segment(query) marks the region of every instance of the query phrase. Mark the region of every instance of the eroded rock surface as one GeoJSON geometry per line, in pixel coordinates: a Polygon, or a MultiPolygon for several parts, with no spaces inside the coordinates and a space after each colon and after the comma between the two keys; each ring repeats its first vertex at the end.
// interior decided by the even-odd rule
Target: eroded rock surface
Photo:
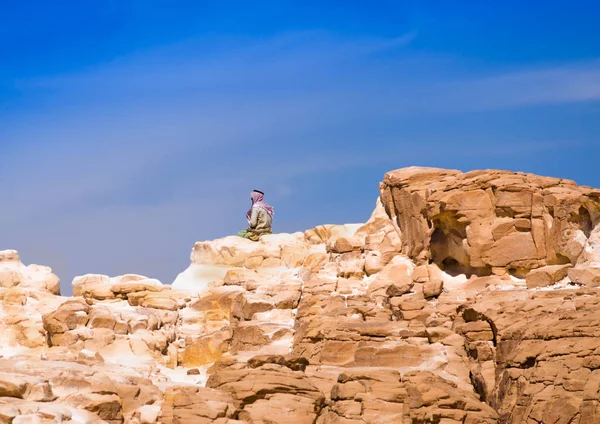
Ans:
{"type": "Polygon", "coordinates": [[[470,273],[489,274],[496,268],[505,269],[524,275],[529,270],[547,265],[576,264],[586,248],[590,256],[595,257],[596,252],[587,242],[599,219],[600,209],[600,191],[587,187],[578,187],[574,181],[506,171],[474,171],[466,173],[442,169],[413,167],[389,172],[381,186],[383,202],[389,214],[395,219],[403,234],[402,252],[417,261],[434,261],[439,265],[470,273]]]}
{"type": "Polygon", "coordinates": [[[600,192],[565,180],[501,171],[461,172],[426,168],[407,168],[386,174],[374,213],[365,224],[323,225],[302,233],[266,235],[259,243],[235,237],[195,243],[190,265],[170,286],[142,275],[82,275],[73,281],[74,297],[58,296],[58,278],[46,267],[22,264],[16,251],[0,251],[0,423],[328,423],[566,423],[600,423],[600,326],[596,316],[600,301],[600,192]]]}

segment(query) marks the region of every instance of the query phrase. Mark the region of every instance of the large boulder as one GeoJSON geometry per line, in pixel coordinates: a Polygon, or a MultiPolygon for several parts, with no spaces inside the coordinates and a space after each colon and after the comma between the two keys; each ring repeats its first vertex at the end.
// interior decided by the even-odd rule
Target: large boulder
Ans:
{"type": "Polygon", "coordinates": [[[577,186],[574,181],[506,171],[473,171],[466,173],[445,169],[409,167],[387,173],[381,187],[382,200],[388,215],[396,221],[402,232],[402,252],[419,263],[433,261],[451,272],[477,274],[488,274],[494,269],[503,268],[524,276],[528,270],[548,265],[576,264],[586,245],[587,238],[600,219],[600,193],[590,188],[577,186]]]}
{"type": "Polygon", "coordinates": [[[530,271],[526,277],[526,283],[528,288],[536,288],[549,286],[561,281],[566,277],[572,265],[566,264],[568,265],[551,265],[543,267],[530,271]]]}

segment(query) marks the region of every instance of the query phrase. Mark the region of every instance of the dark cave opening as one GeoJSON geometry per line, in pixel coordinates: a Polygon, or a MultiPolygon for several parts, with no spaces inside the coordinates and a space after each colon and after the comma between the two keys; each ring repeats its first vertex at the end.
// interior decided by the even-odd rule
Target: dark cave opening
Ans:
{"type": "Polygon", "coordinates": [[[463,242],[466,237],[465,231],[461,228],[451,228],[446,231],[443,230],[442,223],[438,221],[433,222],[435,228],[431,236],[430,242],[431,254],[431,262],[436,264],[441,270],[454,277],[463,274],[469,277],[473,275],[482,276],[486,276],[491,275],[491,269],[487,268],[475,268],[470,266],[468,256],[464,250],[463,246],[463,242]]]}
{"type": "Polygon", "coordinates": [[[591,216],[588,210],[582,206],[578,210],[579,220],[579,225],[581,229],[584,233],[587,239],[591,234],[593,228],[591,216]]]}

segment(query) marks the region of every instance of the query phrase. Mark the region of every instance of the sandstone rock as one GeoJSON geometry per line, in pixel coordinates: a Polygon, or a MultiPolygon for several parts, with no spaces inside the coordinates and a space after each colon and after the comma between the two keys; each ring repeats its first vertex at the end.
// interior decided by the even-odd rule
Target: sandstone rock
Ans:
{"type": "Polygon", "coordinates": [[[350,238],[355,235],[356,231],[360,228],[361,224],[349,224],[345,225],[321,225],[309,230],[304,233],[304,238],[312,244],[330,244],[340,237],[345,237],[350,238]]]}
{"type": "Polygon", "coordinates": [[[138,303],[140,306],[157,309],[161,309],[174,311],[180,308],[176,300],[170,297],[164,296],[148,296],[143,297],[138,303]]]}
{"type": "Polygon", "coordinates": [[[23,282],[24,278],[22,274],[18,271],[14,270],[0,270],[0,286],[6,288],[11,288],[19,285],[23,282]]]}
{"type": "Polygon", "coordinates": [[[383,256],[379,252],[371,251],[366,254],[365,260],[365,271],[368,276],[375,274],[381,271],[385,265],[385,261],[383,256]]]}
{"type": "Polygon", "coordinates": [[[527,275],[526,280],[527,287],[530,288],[544,287],[552,285],[567,277],[567,273],[571,267],[571,265],[550,265],[530,271],[527,275]]]}
{"type": "Polygon", "coordinates": [[[21,289],[15,288],[11,288],[4,291],[2,298],[4,304],[10,307],[11,306],[21,307],[26,305],[27,301],[27,297],[25,292],[21,289]]]}
{"type": "Polygon", "coordinates": [[[111,285],[110,290],[117,295],[126,295],[134,292],[149,291],[151,292],[164,290],[165,288],[160,281],[139,276],[127,275],[125,276],[116,277],[111,285]]]}
{"type": "Polygon", "coordinates": [[[173,423],[279,423],[484,423],[535,422],[589,423],[600,421],[600,328],[597,316],[600,299],[596,270],[600,269],[600,192],[565,180],[499,171],[460,172],[434,169],[412,168],[387,173],[374,213],[365,224],[319,226],[304,233],[268,235],[256,243],[237,237],[195,243],[189,268],[170,286],[138,274],[113,277],[88,274],[73,280],[75,298],[55,296],[57,280],[48,267],[22,265],[16,251],[0,251],[0,422],[173,423]]]}
{"type": "Polygon", "coordinates": [[[442,341],[453,334],[455,333],[450,329],[443,327],[430,327],[426,329],[427,337],[430,343],[435,343],[439,341],[442,341]]]}
{"type": "MultiPolygon", "coordinates": [[[[494,347],[480,358],[482,375],[487,368],[488,377],[476,377],[479,391],[494,405],[503,420],[508,421],[538,419],[542,422],[562,415],[568,421],[578,414],[589,414],[581,402],[583,391],[592,374],[583,369],[582,358],[597,349],[598,344],[594,337],[596,324],[586,320],[597,301],[588,289],[583,289],[578,296],[568,296],[569,290],[562,290],[531,293],[517,299],[509,293],[500,292],[480,298],[473,308],[464,309],[463,315],[469,322],[460,327],[468,338],[476,345],[485,339],[489,339],[491,331],[497,342],[494,347]],[[555,408],[559,400],[569,407],[562,413],[558,413],[555,408]],[[518,407],[526,398],[530,408],[518,407]],[[584,331],[575,330],[584,326],[584,331]]],[[[586,363],[590,364],[594,361],[589,358],[586,363]]]]}
{"type": "Polygon", "coordinates": [[[212,423],[221,418],[231,418],[236,414],[237,410],[231,395],[223,391],[206,388],[188,387],[175,387],[168,388],[165,394],[165,400],[161,409],[160,418],[161,422],[171,422],[175,423],[179,422],[200,423],[212,423]]]}
{"type": "Polygon", "coordinates": [[[87,324],[89,318],[88,316],[89,306],[81,300],[78,299],[70,301],[64,302],[56,311],[43,317],[44,328],[50,335],[64,333],[70,330],[75,330],[78,326],[87,324]]]}
{"type": "Polygon", "coordinates": [[[38,265],[33,265],[25,266],[20,260],[18,252],[14,250],[5,250],[0,252],[0,287],[10,288],[14,287],[29,288],[57,295],[60,295],[60,280],[52,271],[49,267],[38,265]]]}
{"type": "Polygon", "coordinates": [[[416,283],[425,283],[429,281],[430,280],[430,276],[429,267],[425,265],[420,265],[422,266],[416,266],[411,275],[412,280],[416,283]]]}
{"type": "Polygon", "coordinates": [[[77,394],[69,397],[67,401],[74,406],[80,407],[95,414],[102,419],[108,421],[122,420],[122,408],[120,398],[115,394],[102,394],[89,393],[85,394],[77,394]]]}
{"type": "Polygon", "coordinates": [[[584,268],[572,268],[568,269],[568,276],[570,280],[576,283],[581,284],[585,286],[591,287],[595,287],[600,286],[600,267],[588,267],[584,268]]]}
{"type": "Polygon", "coordinates": [[[18,398],[23,399],[26,393],[29,388],[27,381],[13,374],[0,373],[0,397],[5,397],[18,398]]]}
{"type": "Polygon", "coordinates": [[[191,256],[192,263],[197,264],[224,265],[235,267],[242,267],[251,258],[261,258],[261,262],[268,259],[281,259],[283,246],[298,246],[298,249],[303,250],[307,249],[304,240],[304,235],[300,233],[294,234],[275,234],[262,237],[259,242],[253,242],[249,240],[235,236],[225,238],[209,242],[196,243],[191,256]]]}
{"type": "Polygon", "coordinates": [[[322,416],[325,422],[365,422],[369,423],[418,422],[444,422],[456,418],[458,422],[470,422],[493,423],[497,422],[497,415],[491,408],[478,400],[474,394],[459,389],[453,384],[430,373],[408,373],[402,379],[396,371],[371,371],[347,372],[339,375],[338,382],[331,390],[332,405],[322,416]]]}
{"type": "Polygon", "coordinates": [[[365,273],[364,268],[365,261],[360,252],[350,252],[339,255],[336,259],[335,262],[338,268],[337,276],[341,278],[352,279],[362,279],[365,273]]]}
{"type": "Polygon", "coordinates": [[[258,422],[268,420],[275,423],[296,422],[314,422],[322,407],[324,400],[323,394],[311,383],[304,373],[292,370],[284,366],[268,363],[256,368],[248,368],[236,369],[226,368],[218,370],[211,375],[207,382],[207,386],[231,393],[234,399],[241,403],[241,411],[239,416],[243,421],[258,422]]]}
{"type": "Polygon", "coordinates": [[[369,285],[368,292],[373,295],[400,296],[411,291],[414,285],[414,284],[410,276],[411,271],[410,266],[404,258],[397,256],[380,271],[376,276],[373,282],[369,285]]]}
{"type": "Polygon", "coordinates": [[[3,250],[1,251],[0,252],[0,263],[4,264],[9,263],[15,263],[20,262],[20,258],[17,250],[3,250]]]}
{"type": "Polygon", "coordinates": [[[427,282],[423,285],[423,295],[426,299],[433,298],[438,296],[442,293],[443,287],[443,280],[439,279],[435,279],[427,282]]]}
{"type": "Polygon", "coordinates": [[[95,289],[99,289],[103,287],[108,287],[110,283],[110,279],[107,275],[91,274],[86,274],[86,275],[75,277],[72,283],[73,292],[75,296],[85,296],[88,294],[92,293],[95,289]]]}
{"type": "Polygon", "coordinates": [[[254,314],[263,312],[268,311],[274,308],[274,304],[266,299],[263,299],[257,296],[245,295],[238,298],[238,302],[234,306],[233,311],[233,315],[247,320],[251,320],[254,314]]]}
{"type": "Polygon", "coordinates": [[[234,268],[228,270],[225,274],[223,280],[226,285],[230,285],[243,286],[247,282],[252,282],[256,281],[260,278],[258,272],[255,270],[251,270],[244,268],[234,268]]]}
{"type": "Polygon", "coordinates": [[[474,171],[463,174],[458,171],[411,167],[387,173],[382,186],[382,201],[389,215],[398,223],[403,235],[403,253],[418,261],[431,259],[441,266],[471,273],[483,273],[486,267],[502,267],[527,270],[558,263],[566,257],[573,265],[583,250],[586,236],[581,237],[591,226],[590,208],[598,208],[598,198],[569,181],[526,174],[501,171],[474,171]],[[574,215],[581,219],[570,219],[574,215]]]}
{"type": "Polygon", "coordinates": [[[283,366],[289,368],[294,371],[304,371],[309,364],[308,359],[301,357],[289,357],[287,358],[282,355],[263,355],[259,356],[256,356],[248,360],[247,364],[251,368],[258,368],[266,364],[275,364],[283,366]]]}
{"type": "Polygon", "coordinates": [[[259,243],[235,236],[227,237],[217,240],[196,243],[192,251],[190,267],[178,276],[173,283],[173,288],[203,293],[207,291],[232,268],[267,269],[277,269],[283,267],[293,268],[302,266],[308,256],[313,252],[310,244],[302,233],[293,234],[274,234],[261,237],[259,243]]]}
{"type": "Polygon", "coordinates": [[[360,251],[363,249],[364,243],[361,239],[355,236],[350,237],[340,237],[336,238],[330,242],[327,246],[328,251],[335,253],[346,253],[354,251],[360,251]]]}
{"type": "Polygon", "coordinates": [[[219,360],[228,349],[229,347],[229,343],[232,337],[230,332],[226,332],[218,334],[214,337],[205,337],[198,340],[185,346],[180,362],[183,367],[192,367],[209,364],[219,360]]]}
{"type": "MultiPolygon", "coordinates": [[[[305,424],[310,424],[314,422],[316,416],[313,412],[315,409],[315,402],[311,399],[301,396],[296,395],[275,393],[273,395],[260,399],[253,403],[244,407],[244,410],[240,412],[239,417],[246,422],[300,423],[305,424]]],[[[318,405],[316,412],[319,412],[318,405]]]]}
{"type": "Polygon", "coordinates": [[[176,311],[186,306],[186,304],[191,298],[186,293],[172,290],[160,292],[148,291],[132,292],[127,295],[127,299],[132,306],[138,305],[143,307],[171,311],[176,311]]]}

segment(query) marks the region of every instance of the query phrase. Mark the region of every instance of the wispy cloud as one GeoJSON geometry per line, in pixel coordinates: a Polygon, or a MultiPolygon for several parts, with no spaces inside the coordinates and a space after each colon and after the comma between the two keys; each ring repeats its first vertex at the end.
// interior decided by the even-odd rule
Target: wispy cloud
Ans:
{"type": "Polygon", "coordinates": [[[583,63],[572,64],[512,72],[465,81],[451,83],[441,87],[442,93],[446,89],[449,94],[454,97],[462,96],[462,102],[465,107],[473,109],[504,108],[589,101],[600,99],[600,60],[583,63]]]}
{"type": "Polygon", "coordinates": [[[269,82],[274,89],[283,82],[288,87],[290,74],[299,75],[304,72],[310,72],[312,76],[326,75],[332,71],[330,66],[354,60],[364,60],[365,56],[405,47],[417,37],[415,32],[392,38],[361,38],[351,39],[336,37],[329,33],[317,31],[305,31],[279,35],[269,39],[230,39],[225,42],[217,42],[213,39],[192,39],[148,51],[131,54],[100,66],[64,75],[49,76],[15,81],[15,86],[22,90],[42,89],[53,90],[80,90],[106,94],[105,89],[133,91],[148,89],[158,91],[165,88],[170,91],[189,88],[212,89],[251,88],[253,84],[269,82]]]}

